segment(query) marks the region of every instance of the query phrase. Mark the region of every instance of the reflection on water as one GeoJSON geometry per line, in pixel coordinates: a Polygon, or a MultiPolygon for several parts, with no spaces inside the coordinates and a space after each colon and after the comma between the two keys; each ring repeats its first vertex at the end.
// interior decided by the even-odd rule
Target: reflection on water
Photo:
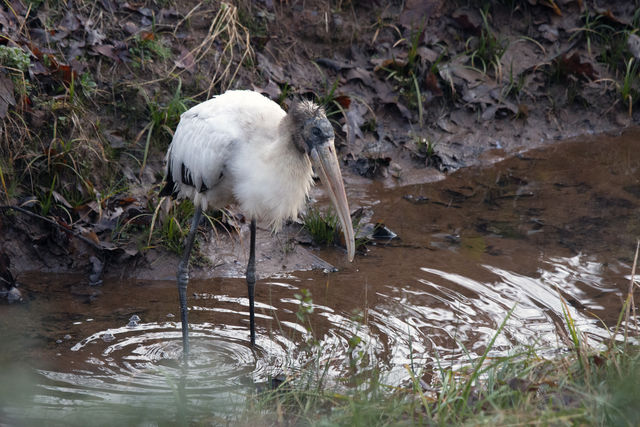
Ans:
{"type": "MultiPolygon", "coordinates": [[[[552,354],[567,348],[565,320],[568,315],[592,345],[612,338],[607,327],[616,323],[628,283],[635,241],[640,234],[638,207],[640,200],[640,153],[633,142],[639,135],[631,133],[621,138],[565,144],[531,152],[485,169],[471,169],[454,174],[442,182],[386,190],[374,184],[354,189],[354,204],[372,208],[374,221],[381,220],[401,237],[385,245],[370,246],[370,252],[347,266],[339,250],[323,250],[320,255],[341,268],[339,273],[301,272],[260,281],[256,289],[257,348],[249,347],[246,287],[244,280],[224,278],[192,282],[189,289],[192,353],[187,370],[182,369],[177,297],[174,282],[106,281],[100,288],[89,288],[80,277],[20,277],[31,300],[26,306],[5,307],[0,319],[4,342],[17,343],[3,348],[3,359],[20,353],[39,373],[35,402],[48,416],[61,417],[76,407],[102,408],[106,405],[139,408],[174,419],[184,405],[216,415],[215,423],[246,406],[246,395],[275,377],[302,375],[315,356],[333,384],[347,387],[355,373],[378,368],[387,384],[401,384],[408,379],[407,365],[428,373],[440,366],[464,366],[483,353],[511,308],[513,312],[491,350],[493,356],[512,354],[516,349],[534,345],[538,355],[552,354]],[[301,310],[300,292],[308,288],[313,298],[312,309],[301,310]],[[16,335],[30,339],[18,341],[16,335]]],[[[16,419],[19,409],[5,409],[6,414],[16,419]]]]}

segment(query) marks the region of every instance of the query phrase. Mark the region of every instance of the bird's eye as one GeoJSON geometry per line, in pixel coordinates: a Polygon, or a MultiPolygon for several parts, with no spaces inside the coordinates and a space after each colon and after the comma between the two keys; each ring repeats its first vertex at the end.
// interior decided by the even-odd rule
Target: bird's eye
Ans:
{"type": "Polygon", "coordinates": [[[312,130],[312,134],[317,137],[321,136],[321,131],[318,127],[314,127],[312,130]]]}

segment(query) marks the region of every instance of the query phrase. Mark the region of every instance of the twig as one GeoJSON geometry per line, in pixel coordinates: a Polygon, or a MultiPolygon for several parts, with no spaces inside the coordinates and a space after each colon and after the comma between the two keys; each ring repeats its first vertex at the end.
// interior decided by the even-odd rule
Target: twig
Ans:
{"type": "Polygon", "coordinates": [[[24,214],[41,220],[47,223],[56,227],[62,231],[71,234],[94,248],[102,252],[105,248],[102,247],[92,240],[84,236],[78,232],[74,230],[65,227],[60,224],[59,223],[48,218],[37,214],[28,210],[17,206],[9,205],[0,205],[0,210],[13,210],[24,214]]]}

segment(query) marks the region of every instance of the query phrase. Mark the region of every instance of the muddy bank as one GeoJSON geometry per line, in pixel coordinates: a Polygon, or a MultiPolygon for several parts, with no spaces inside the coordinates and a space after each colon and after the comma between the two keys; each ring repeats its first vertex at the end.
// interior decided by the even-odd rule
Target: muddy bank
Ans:
{"type": "Polygon", "coordinates": [[[619,131],[637,122],[638,116],[623,99],[616,83],[625,73],[620,66],[634,59],[632,46],[637,39],[625,36],[623,28],[634,29],[635,7],[629,2],[609,2],[607,9],[570,1],[555,9],[535,2],[517,2],[508,7],[497,2],[467,4],[433,0],[424,2],[404,2],[403,5],[349,4],[342,10],[327,9],[320,3],[281,9],[276,18],[284,32],[292,31],[300,37],[296,42],[277,30],[278,37],[268,38],[258,58],[258,67],[268,83],[258,87],[273,96],[280,94],[273,82],[294,81],[304,91],[319,93],[335,85],[335,100],[345,108],[347,114],[340,121],[345,138],[342,154],[350,172],[385,180],[388,185],[404,185],[421,181],[419,170],[423,170],[428,181],[434,170],[447,171],[485,162],[483,154],[490,152],[506,155],[575,136],[619,131]],[[610,24],[618,29],[615,36],[606,36],[603,27],[610,24]],[[587,33],[595,28],[597,36],[592,37],[587,33]]]}
{"type": "MultiPolygon", "coordinates": [[[[386,245],[426,250],[448,247],[482,256],[502,256],[522,250],[549,246],[560,247],[563,257],[588,253],[601,259],[630,264],[634,246],[640,231],[637,214],[639,204],[640,166],[636,148],[640,129],[625,131],[621,137],[592,136],[576,138],[546,147],[531,150],[503,160],[494,159],[491,166],[476,166],[462,169],[429,183],[390,188],[380,181],[347,178],[347,191],[353,210],[365,212],[359,236],[370,235],[372,223],[383,223],[400,236],[397,240],[374,239],[358,252],[355,267],[346,264],[344,249],[339,247],[322,248],[312,243],[301,224],[291,222],[276,236],[263,227],[258,227],[257,248],[257,270],[260,278],[286,276],[291,272],[315,269],[331,272],[334,268],[352,270],[375,249],[375,257],[383,256],[386,245]]],[[[198,256],[192,260],[192,277],[196,279],[214,278],[243,278],[246,267],[248,248],[248,225],[240,224],[238,234],[213,229],[203,224],[199,236],[200,246],[198,256]]],[[[92,271],[90,258],[98,255],[85,244],[73,239],[66,241],[64,248],[73,252],[50,256],[58,247],[43,237],[44,248],[28,244],[34,236],[13,234],[8,241],[22,239],[22,244],[2,247],[13,261],[12,269],[17,272],[37,271],[85,273],[87,285],[92,271]],[[74,267],[85,262],[89,267],[74,267]]],[[[150,249],[134,262],[122,262],[118,257],[129,257],[124,251],[113,250],[112,258],[106,258],[104,274],[108,280],[130,278],[152,280],[173,280],[179,256],[161,249],[150,249]]],[[[319,188],[314,191],[320,205],[329,205],[319,188]]],[[[398,260],[398,267],[404,266],[404,261],[398,260]]]]}

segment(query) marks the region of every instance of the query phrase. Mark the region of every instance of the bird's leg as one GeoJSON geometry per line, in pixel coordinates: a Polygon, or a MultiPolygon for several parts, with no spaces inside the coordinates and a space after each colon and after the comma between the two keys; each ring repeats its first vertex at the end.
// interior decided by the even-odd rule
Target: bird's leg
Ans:
{"type": "Polygon", "coordinates": [[[250,248],[249,259],[246,274],[248,289],[249,300],[250,320],[250,335],[251,345],[255,346],[255,326],[254,303],[254,298],[256,278],[255,267],[255,250],[256,228],[256,220],[252,219],[250,227],[250,248]]]}
{"type": "Polygon", "coordinates": [[[177,283],[179,295],[182,327],[183,351],[183,355],[186,361],[189,351],[188,332],[187,287],[189,276],[189,263],[190,255],[201,216],[202,212],[200,207],[196,206],[189,233],[187,239],[182,259],[179,264],[177,272],[177,283]]]}

